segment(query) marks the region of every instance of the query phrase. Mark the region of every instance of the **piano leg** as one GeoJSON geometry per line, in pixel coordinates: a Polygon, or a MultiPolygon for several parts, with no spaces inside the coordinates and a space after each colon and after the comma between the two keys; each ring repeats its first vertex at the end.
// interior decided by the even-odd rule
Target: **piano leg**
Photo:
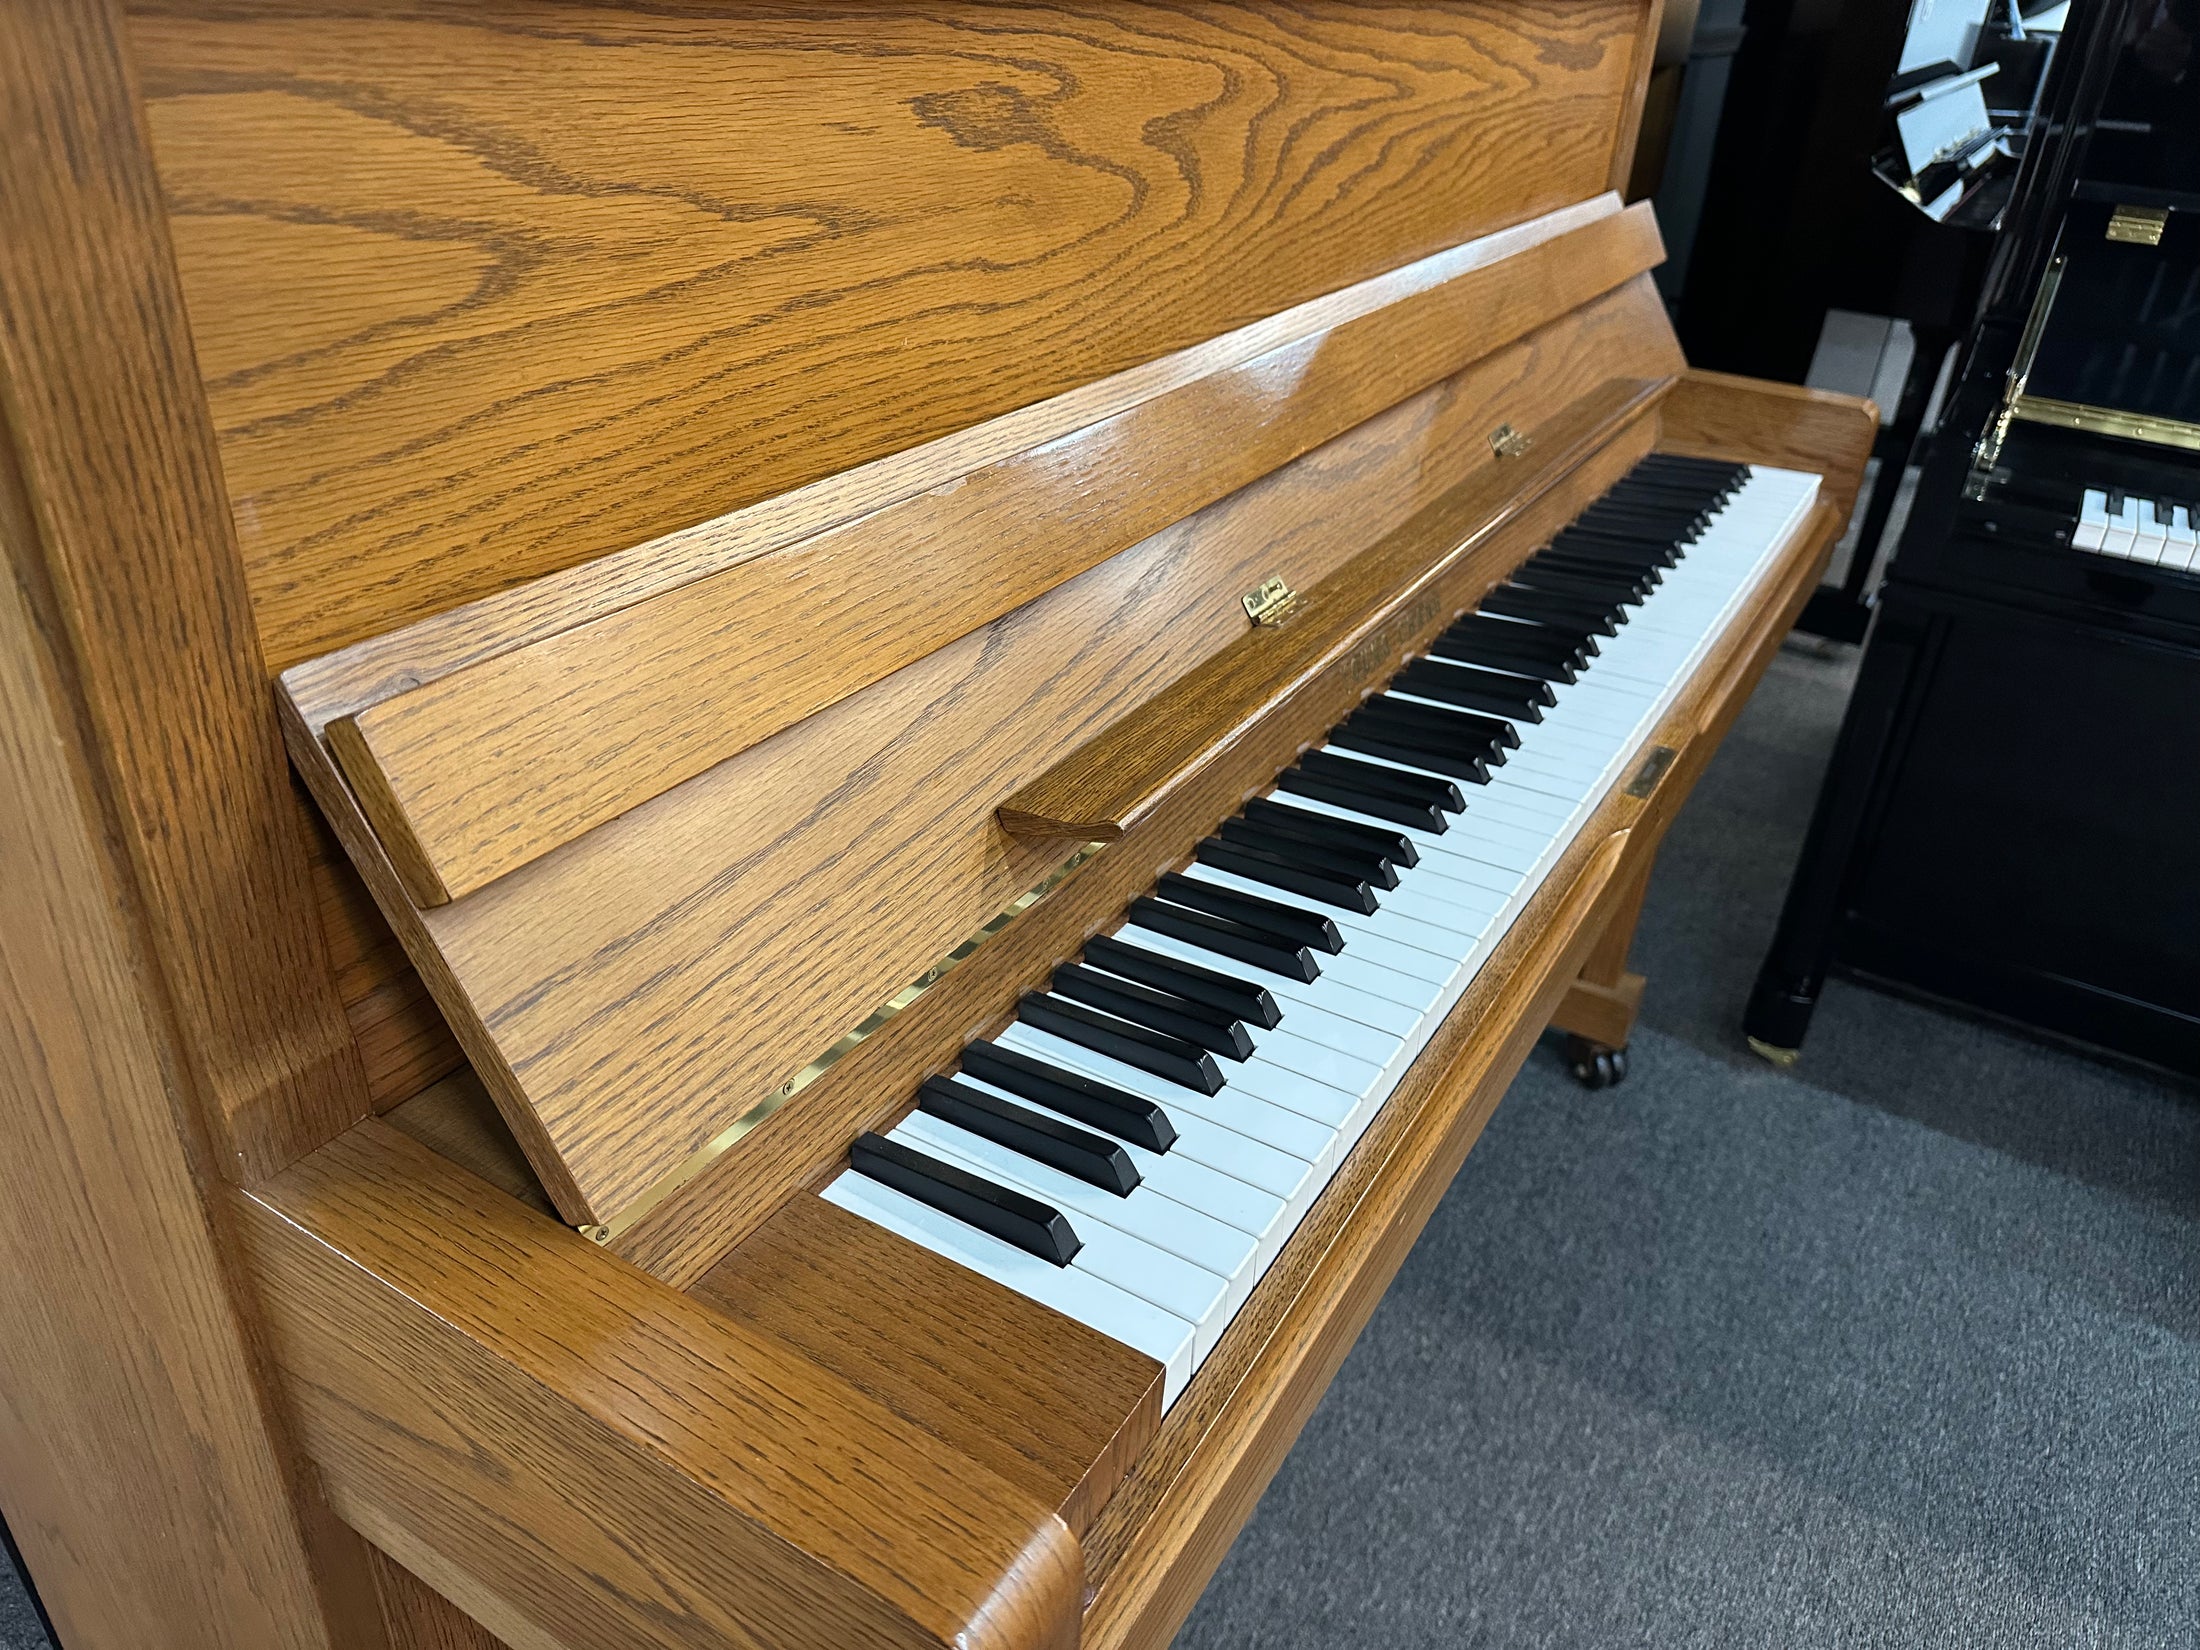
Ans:
{"type": "Polygon", "coordinates": [[[1565,1058],[1576,1079],[1591,1089],[1604,1088],[1624,1079],[1627,1069],[1626,1048],[1641,999],[1645,978],[1625,967],[1654,859],[1646,855],[1615,903],[1608,921],[1584,961],[1579,974],[1552,1017],[1551,1026],[1567,1034],[1565,1058]]]}
{"type": "Polygon", "coordinates": [[[1773,939],[1744,1012],[1743,1029],[1751,1050],[1783,1070],[1796,1065],[1827,975],[1838,950],[1841,921],[1854,868],[1872,842],[1875,805],[1901,756],[1902,736],[1911,710],[1913,686],[1928,675],[1933,637],[1923,617],[1912,615],[1898,594],[1882,601],[1773,939]]]}

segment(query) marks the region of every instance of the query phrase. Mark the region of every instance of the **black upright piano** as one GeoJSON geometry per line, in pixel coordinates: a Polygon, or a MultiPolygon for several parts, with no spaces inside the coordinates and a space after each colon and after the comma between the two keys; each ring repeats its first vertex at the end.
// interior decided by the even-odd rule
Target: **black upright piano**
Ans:
{"type": "Polygon", "coordinates": [[[2200,0],[2098,0],[2074,21],[2052,91],[2045,140],[2028,155],[1949,412],[1928,455],[1912,514],[1879,596],[1856,688],[1776,937],[1747,1009],[1745,1027],[1756,1049],[1783,1065],[1796,1059],[1829,970],[2172,1071],[2200,1077],[2200,0]]]}

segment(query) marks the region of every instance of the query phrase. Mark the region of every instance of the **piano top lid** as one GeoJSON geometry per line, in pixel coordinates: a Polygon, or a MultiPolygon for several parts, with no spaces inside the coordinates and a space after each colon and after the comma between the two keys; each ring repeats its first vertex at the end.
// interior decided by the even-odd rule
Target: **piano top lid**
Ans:
{"type": "Polygon", "coordinates": [[[575,569],[285,673],[285,723],[298,762],[564,1216],[608,1240],[770,1116],[981,930],[999,926],[1090,855],[1003,838],[992,810],[1054,759],[1243,632],[1242,594],[1278,568],[1307,583],[1475,467],[1499,463],[1483,423],[1537,423],[1596,383],[1677,371],[1678,355],[1641,278],[1661,254],[1649,212],[1602,196],[1456,247],[1180,353],[823,488],[808,521],[775,505],[696,531],[737,551],[688,559],[685,579],[635,594],[642,552],[575,569]],[[1460,372],[1503,399],[1503,419],[1419,393],[1460,372]],[[1623,302],[1636,325],[1587,318],[1623,302]]]}

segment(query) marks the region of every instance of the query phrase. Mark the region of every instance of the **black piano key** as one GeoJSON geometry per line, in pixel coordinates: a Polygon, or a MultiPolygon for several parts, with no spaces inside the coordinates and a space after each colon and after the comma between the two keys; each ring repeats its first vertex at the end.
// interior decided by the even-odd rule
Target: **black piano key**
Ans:
{"type": "Polygon", "coordinates": [[[1063,965],[1056,968],[1050,980],[1052,992],[1144,1026],[1153,1031],[1178,1038],[1235,1061],[1249,1059],[1254,1047],[1242,1024],[1225,1011],[1111,975],[1085,965],[1063,965]]]}
{"type": "Polygon", "coordinates": [[[1268,850],[1214,836],[1200,843],[1194,853],[1199,863],[1363,915],[1372,915],[1380,908],[1371,886],[1362,880],[1330,873],[1268,850]]]}
{"type": "Polygon", "coordinates": [[[1270,1030],[1281,1023],[1281,1011],[1272,995],[1260,984],[1149,951],[1110,936],[1097,936],[1087,942],[1083,956],[1087,962],[1116,975],[1226,1013],[1235,1021],[1270,1030]]]}
{"type": "Polygon", "coordinates": [[[1508,749],[1519,747],[1520,739],[1517,729],[1505,718],[1465,709],[1431,705],[1404,699],[1385,693],[1366,701],[1365,709],[1431,728],[1463,741],[1480,740],[1508,749]]]}
{"type": "Polygon", "coordinates": [[[1424,804],[1443,811],[1460,812],[1465,808],[1465,796],[1449,781],[1433,776],[1409,774],[1317,750],[1303,755],[1296,769],[1405,801],[1424,804]]]}
{"type": "Polygon", "coordinates": [[[1366,884],[1370,890],[1389,890],[1399,885],[1393,862],[1378,851],[1333,840],[1318,840],[1288,834],[1242,816],[1224,822],[1217,835],[1224,842],[1315,871],[1329,877],[1366,884]]]}
{"type": "Polygon", "coordinates": [[[1440,834],[1448,829],[1444,811],[1380,793],[1373,793],[1347,780],[1332,779],[1294,767],[1278,777],[1278,789],[1311,798],[1360,814],[1440,834]]]}
{"type": "Polygon", "coordinates": [[[1511,573],[1508,582],[1514,585],[1543,590],[1588,603],[1604,603],[1627,607],[1641,606],[1644,594],[1634,580],[1561,567],[1551,563],[1531,561],[1511,573]]]}
{"type": "Polygon", "coordinates": [[[1634,558],[1643,566],[1663,569],[1678,566],[1686,549],[1666,535],[1646,541],[1637,535],[1620,536],[1579,527],[1569,527],[1554,537],[1552,548],[1617,559],[1634,558]]]}
{"type": "Polygon", "coordinates": [[[1134,901],[1128,914],[1129,923],[1306,984],[1320,977],[1311,949],[1290,944],[1266,930],[1147,897],[1134,901]]]}
{"type": "Polygon", "coordinates": [[[1066,1217],[1049,1205],[875,1133],[860,1135],[851,1148],[851,1167],[862,1174],[1055,1265],[1067,1266],[1083,1245],[1066,1217]]]}
{"type": "Polygon", "coordinates": [[[1335,955],[1344,949],[1341,933],[1329,918],[1302,909],[1178,873],[1166,873],[1157,881],[1156,896],[1170,903],[1266,931],[1291,944],[1319,953],[1335,955]]]}
{"type": "Polygon", "coordinates": [[[2156,500],[2153,504],[2153,518],[2156,524],[2166,528],[2174,524],[2175,508],[2168,500],[2156,500]]]}
{"type": "Polygon", "coordinates": [[[1402,833],[1340,819],[1263,798],[1248,802],[1242,816],[1250,823],[1301,839],[1357,846],[1380,856],[1390,864],[1411,867],[1419,863],[1418,852],[1411,840],[1402,833]]]}
{"type": "MultiPolygon", "coordinates": [[[[1482,614],[1466,614],[1445,630],[1429,651],[1449,655],[1455,647],[1469,645],[1529,661],[1560,663],[1576,671],[1587,668],[1599,649],[1594,637],[1582,632],[1571,633],[1550,626],[1482,614]]],[[[1561,679],[1574,680],[1570,674],[1561,679]]]]}
{"type": "Polygon", "coordinates": [[[1549,623],[1556,627],[1579,626],[1593,634],[1616,636],[1620,620],[1606,607],[1510,585],[1501,585],[1485,593],[1476,611],[1549,623]]]}
{"type": "Polygon", "coordinates": [[[1132,1144],[1157,1153],[1167,1153],[1178,1137],[1165,1109],[1147,1099],[1011,1049],[981,1040],[966,1046],[960,1059],[963,1073],[1044,1106],[1132,1144]]]}
{"type": "Polygon", "coordinates": [[[1662,570],[1650,562],[1599,556],[1587,550],[1562,550],[1551,548],[1539,552],[1524,564],[1524,569],[1541,569],[1607,579],[1644,599],[1662,585],[1662,570]]]}
{"type": "Polygon", "coordinates": [[[1540,723],[1545,708],[1555,703],[1556,697],[1546,682],[1535,678],[1496,672],[1451,661],[1424,658],[1411,662],[1392,683],[1395,690],[1494,714],[1515,722],[1540,723]]]}
{"type": "Polygon", "coordinates": [[[1436,770],[1476,785],[1487,784],[1494,753],[1493,749],[1466,755],[1448,749],[1424,750],[1402,731],[1371,724],[1365,717],[1355,716],[1331,731],[1328,742],[1333,746],[1397,763],[1436,770]]]}
{"type": "Polygon", "coordinates": [[[1113,1140],[951,1079],[932,1077],[919,1088],[919,1106],[926,1113],[1115,1195],[1127,1196],[1142,1180],[1128,1154],[1113,1140]]]}
{"type": "Polygon", "coordinates": [[[1039,993],[1026,993],[1018,1002],[1018,1016],[1024,1023],[1199,1093],[1213,1095],[1222,1089],[1225,1080],[1211,1056],[1197,1045],[1100,1012],[1073,1001],[1039,993]]]}

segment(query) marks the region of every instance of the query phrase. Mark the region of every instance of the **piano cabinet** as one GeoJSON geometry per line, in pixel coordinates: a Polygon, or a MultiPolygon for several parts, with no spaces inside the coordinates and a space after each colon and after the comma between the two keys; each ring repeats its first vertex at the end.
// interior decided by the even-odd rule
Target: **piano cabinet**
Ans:
{"type": "MultiPolygon", "coordinates": [[[[0,196],[1,541],[43,649],[42,714],[83,752],[76,787],[109,857],[53,873],[125,920],[149,1038],[132,1124],[162,1151],[182,1318],[111,1327],[141,1384],[194,1381],[219,1428],[0,1370],[50,1439],[128,1437],[190,1512],[85,1530],[96,1497],[6,1503],[77,1650],[132,1642],[80,1552],[147,1572],[206,1553],[163,1624],[174,1644],[423,1650],[1166,1645],[1529,1050],[1547,1027],[1621,1050],[1644,986],[1625,953],[1660,838],[1812,586],[1851,506],[1876,415],[1866,402],[1687,370],[1647,275],[1662,254],[1648,208],[1620,202],[1659,8],[1652,0],[1447,0],[1389,10],[1102,3],[1076,21],[1020,4],[773,9],[33,0],[0,20],[14,189],[0,196]],[[1199,855],[1209,834],[1370,715],[1407,739],[1494,725],[1385,688],[1487,602],[1591,620],[1671,655],[1609,718],[1610,752],[1554,725],[1510,763],[1493,747],[1469,819],[1549,818],[1484,941],[1429,968],[1411,1027],[1190,1357],[1147,1350],[846,1206],[852,1142],[907,1126],[919,1087],[987,1039],[1029,1048],[1020,1005],[1169,875],[1192,897],[1319,930],[1286,884],[1253,898],[1199,855]],[[1602,606],[1638,539],[1673,551],[1645,622],[1602,606]],[[1584,763],[1564,806],[1527,780],[1584,763]]],[[[96,1247],[55,1245],[37,1276],[56,1296],[108,1287],[96,1247]]],[[[1431,795],[1432,773],[1341,744],[1344,772],[1431,795]]],[[[1317,798],[1277,791],[1302,831],[1369,830],[1317,798]]],[[[48,1113],[70,1101],[15,1042],[8,1077],[48,1113]]],[[[113,1041],[120,1009],[79,995],[77,1031],[113,1041]]],[[[36,1170],[84,1189],[58,1144],[36,1170]]]]}

